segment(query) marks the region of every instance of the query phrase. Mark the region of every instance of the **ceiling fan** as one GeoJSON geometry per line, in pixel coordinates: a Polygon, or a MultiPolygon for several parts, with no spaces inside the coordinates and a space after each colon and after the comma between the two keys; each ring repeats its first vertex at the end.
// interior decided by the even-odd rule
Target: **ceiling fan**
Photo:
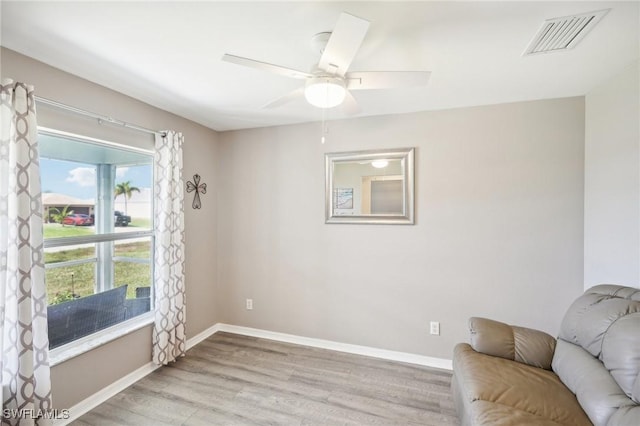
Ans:
{"type": "Polygon", "coordinates": [[[333,31],[316,34],[312,39],[312,45],[322,53],[319,62],[310,72],[306,72],[230,54],[224,54],[221,60],[305,81],[305,85],[267,104],[263,108],[274,108],[304,96],[310,104],[320,108],[330,108],[342,105],[347,114],[357,114],[361,109],[350,92],[354,90],[387,89],[425,86],[431,73],[427,71],[373,71],[347,72],[362,43],[369,27],[369,21],[344,12],[340,16],[333,31]]]}

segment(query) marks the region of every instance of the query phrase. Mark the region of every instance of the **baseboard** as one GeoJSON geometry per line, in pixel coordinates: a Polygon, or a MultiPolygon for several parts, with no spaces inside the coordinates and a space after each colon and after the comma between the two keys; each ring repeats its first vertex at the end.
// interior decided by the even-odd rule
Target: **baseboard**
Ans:
{"type": "MultiPolygon", "coordinates": [[[[325,349],[395,361],[448,370],[452,370],[452,364],[451,360],[362,346],[294,335],[253,328],[217,323],[187,340],[186,349],[190,349],[207,338],[218,332],[226,332],[312,347],[325,349]]],[[[151,362],[141,367],[106,387],[70,408],[68,419],[58,419],[54,421],[54,426],[64,426],[76,420],[80,417],[154,371],[160,367],[151,362]]]]}
{"type": "Polygon", "coordinates": [[[215,324],[201,332],[191,338],[187,339],[186,346],[186,350],[190,349],[207,338],[219,331],[219,324],[215,324]]]}
{"type": "Polygon", "coordinates": [[[373,357],[388,360],[408,363],[440,369],[452,370],[452,360],[425,356],[402,352],[387,350],[364,346],[343,343],[288,334],[252,328],[220,323],[216,325],[218,331],[226,332],[290,343],[342,352],[373,357]]]}
{"type": "Polygon", "coordinates": [[[69,417],[66,419],[57,419],[52,423],[56,426],[61,426],[66,425],[76,420],[80,417],[125,389],[140,380],[160,367],[152,362],[150,362],[141,367],[102,389],[98,392],[94,394],[75,405],[69,408],[69,417]]]}

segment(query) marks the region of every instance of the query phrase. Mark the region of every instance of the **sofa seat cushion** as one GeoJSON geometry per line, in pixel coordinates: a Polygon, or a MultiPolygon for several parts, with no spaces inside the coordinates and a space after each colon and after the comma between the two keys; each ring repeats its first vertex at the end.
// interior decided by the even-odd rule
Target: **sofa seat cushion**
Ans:
{"type": "Polygon", "coordinates": [[[476,352],[466,342],[457,345],[454,351],[453,368],[459,391],[458,397],[464,399],[457,402],[466,408],[469,424],[478,425],[570,425],[575,426],[591,424],[572,392],[567,388],[553,372],[513,361],[476,352]]]}
{"type": "Polygon", "coordinates": [[[477,400],[471,405],[470,412],[470,417],[474,419],[473,425],[508,426],[521,426],[525,425],[546,426],[558,426],[563,424],[526,411],[515,409],[511,406],[507,406],[492,402],[477,400]]]}

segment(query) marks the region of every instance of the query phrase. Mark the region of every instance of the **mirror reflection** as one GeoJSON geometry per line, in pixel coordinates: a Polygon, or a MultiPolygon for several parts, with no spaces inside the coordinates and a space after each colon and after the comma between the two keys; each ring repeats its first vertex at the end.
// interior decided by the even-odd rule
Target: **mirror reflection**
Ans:
{"type": "Polygon", "coordinates": [[[364,151],[345,153],[326,154],[327,202],[327,223],[413,223],[413,149],[400,149],[402,150],[364,151]]]}

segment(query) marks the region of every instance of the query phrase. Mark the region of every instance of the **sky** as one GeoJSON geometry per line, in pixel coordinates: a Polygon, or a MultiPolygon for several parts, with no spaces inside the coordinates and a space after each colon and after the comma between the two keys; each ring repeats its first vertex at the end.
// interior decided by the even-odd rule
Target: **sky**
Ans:
{"type": "MultiPolygon", "coordinates": [[[[96,198],[96,167],[93,165],[59,160],[56,160],[40,157],[41,175],[41,186],[42,192],[50,192],[68,195],[83,200],[96,198]]],[[[131,186],[141,188],[150,188],[152,176],[151,165],[142,165],[144,166],[124,167],[118,167],[116,170],[116,184],[129,181],[131,186]]]]}

